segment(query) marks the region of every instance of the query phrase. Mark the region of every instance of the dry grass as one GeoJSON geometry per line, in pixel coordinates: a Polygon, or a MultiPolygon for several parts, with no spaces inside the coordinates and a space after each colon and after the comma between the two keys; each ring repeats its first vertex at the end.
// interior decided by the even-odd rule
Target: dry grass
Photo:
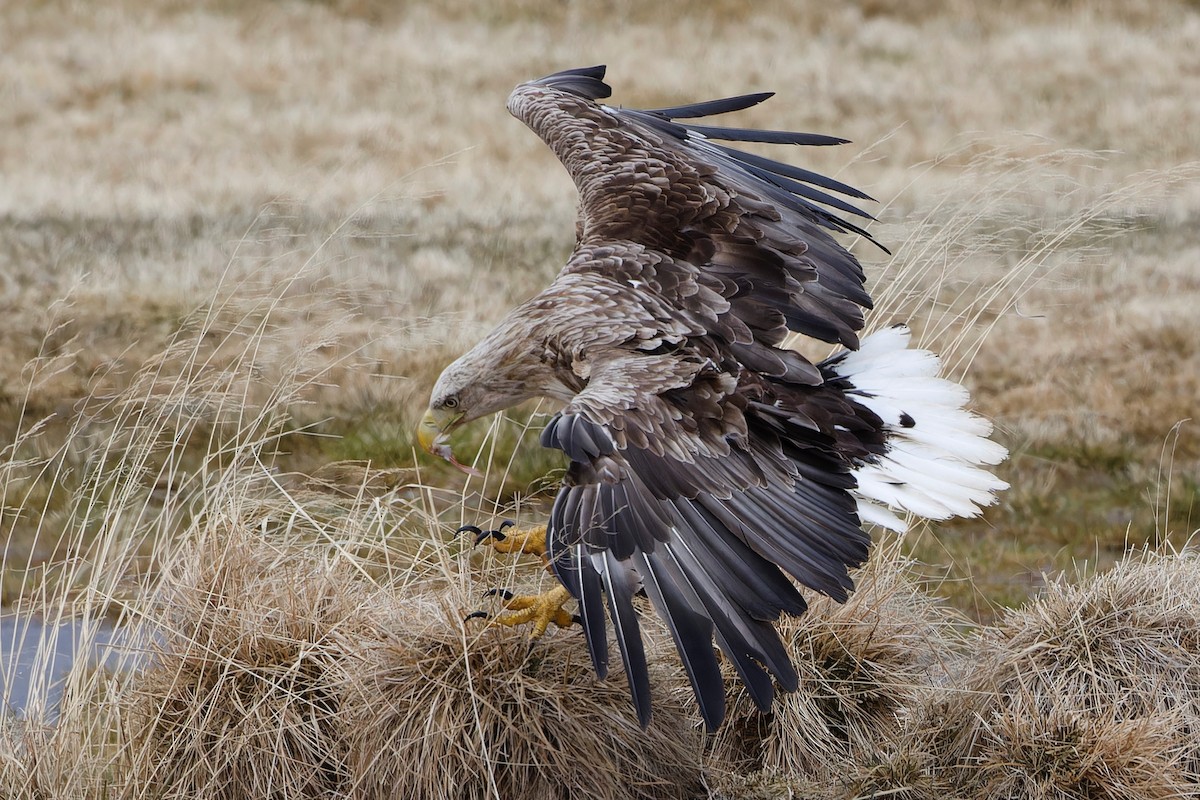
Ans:
{"type": "Polygon", "coordinates": [[[58,725],[43,705],[0,726],[0,796],[22,798],[189,796],[434,796],[453,785],[462,796],[683,797],[757,797],[1169,797],[1196,794],[1196,561],[1190,556],[1122,563],[1126,550],[1184,543],[1196,526],[1200,441],[1185,420],[1195,414],[1200,196],[1196,145],[1200,18],[1189,3],[924,2],[701,4],[683,16],[641,3],[380,3],[369,0],[298,4],[121,2],[98,9],[53,1],[8,7],[0,31],[0,164],[0,531],[0,601],[6,610],[84,620],[86,639],[114,619],[157,661],[151,670],[111,672],[79,664],[68,676],[58,725]],[[1012,451],[1009,496],[983,520],[919,531],[865,573],[855,599],[785,623],[809,690],[784,698],[772,719],[757,718],[739,698],[705,760],[672,654],[655,652],[656,722],[647,734],[635,729],[620,676],[596,685],[577,635],[555,634],[530,650],[519,634],[461,628],[484,586],[513,583],[516,575],[447,541],[458,523],[537,512],[558,465],[523,442],[531,408],[464,437],[490,471],[483,484],[411,457],[409,425],[439,367],[556,271],[572,244],[573,189],[535,139],[503,113],[503,98],[514,82],[582,62],[608,62],[621,102],[643,106],[773,87],[781,97],[744,115],[746,124],[836,132],[866,144],[805,153],[805,160],[884,199],[875,232],[897,255],[861,250],[882,308],[872,325],[904,317],[968,384],[1012,451]],[[986,627],[963,639],[948,624],[955,616],[922,592],[914,569],[986,627]],[[1117,569],[1076,586],[1046,579],[1080,561],[1084,576],[1117,562],[1117,569]]]}
{"type": "Polygon", "coordinates": [[[954,628],[962,619],[914,582],[912,568],[894,543],[877,550],[868,564],[855,575],[857,589],[845,605],[824,598],[815,598],[805,616],[784,619],[779,626],[800,674],[799,691],[781,695],[772,714],[763,716],[740,691],[725,727],[716,734],[709,753],[710,769],[735,785],[747,774],[756,774],[818,797],[842,797],[851,776],[847,765],[876,763],[889,754],[904,735],[909,714],[934,695],[963,656],[960,634],[954,628]]]}
{"type": "Polygon", "coordinates": [[[1200,755],[1196,734],[1200,727],[1200,566],[1195,555],[1132,557],[1105,574],[1077,584],[1057,582],[1025,608],[1008,613],[996,628],[982,630],[952,682],[914,711],[908,737],[899,738],[896,752],[863,778],[874,790],[925,788],[914,797],[932,797],[949,788],[963,797],[1014,800],[1050,800],[1079,797],[1116,799],[1193,797],[1200,791],[1200,755]]]}
{"type": "Polygon", "coordinates": [[[349,743],[354,795],[369,798],[415,797],[644,798],[690,798],[700,792],[703,736],[695,726],[689,699],[665,690],[680,683],[679,670],[662,656],[652,679],[658,694],[652,724],[644,731],[639,727],[622,678],[597,683],[588,658],[576,637],[553,634],[533,644],[522,630],[462,631],[461,607],[448,604],[443,586],[408,593],[377,640],[356,655],[355,675],[342,706],[349,743]]]}

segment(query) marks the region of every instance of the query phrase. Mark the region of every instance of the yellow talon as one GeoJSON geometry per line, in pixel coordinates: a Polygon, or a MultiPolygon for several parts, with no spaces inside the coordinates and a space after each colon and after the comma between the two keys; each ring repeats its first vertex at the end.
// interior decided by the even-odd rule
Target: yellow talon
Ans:
{"type": "Polygon", "coordinates": [[[510,520],[506,520],[495,530],[483,530],[473,525],[466,525],[459,528],[458,533],[469,532],[475,536],[474,542],[476,546],[485,541],[500,553],[522,553],[545,558],[547,529],[545,524],[526,529],[518,529],[509,534],[504,531],[515,524],[510,520]]]}
{"type": "Polygon", "coordinates": [[[491,624],[511,626],[533,623],[532,637],[536,638],[543,635],[551,622],[561,628],[571,627],[575,618],[562,607],[572,597],[566,588],[560,585],[542,594],[515,596],[506,601],[504,605],[507,611],[491,619],[491,624]]]}
{"type": "MultiPolygon", "coordinates": [[[[561,628],[568,628],[577,618],[562,608],[571,597],[570,593],[561,584],[543,594],[515,596],[505,590],[490,590],[486,595],[501,594],[506,598],[504,605],[506,611],[490,619],[489,624],[511,626],[533,623],[532,636],[536,638],[544,635],[551,622],[561,628]]],[[[525,554],[539,556],[549,569],[546,554],[547,525],[541,525],[526,529],[505,533],[514,523],[506,521],[496,530],[485,531],[473,525],[462,526],[458,532],[469,532],[475,535],[475,545],[479,544],[486,540],[498,552],[509,554],[525,554]]],[[[467,619],[490,616],[484,612],[473,612],[467,619]]]]}
{"type": "Polygon", "coordinates": [[[518,530],[512,533],[505,534],[504,538],[493,537],[489,540],[489,544],[500,553],[522,553],[544,557],[546,552],[546,525],[540,525],[531,528],[518,530]]]}

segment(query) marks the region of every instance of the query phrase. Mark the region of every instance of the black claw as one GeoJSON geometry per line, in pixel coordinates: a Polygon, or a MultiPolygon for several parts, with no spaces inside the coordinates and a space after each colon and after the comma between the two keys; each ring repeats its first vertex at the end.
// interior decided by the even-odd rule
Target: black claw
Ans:
{"type": "Polygon", "coordinates": [[[473,619],[486,619],[490,616],[488,612],[482,611],[476,611],[467,615],[464,619],[464,623],[469,621],[473,619]]]}
{"type": "Polygon", "coordinates": [[[504,588],[491,588],[493,589],[486,590],[483,595],[485,597],[489,597],[498,595],[502,597],[505,601],[512,600],[515,596],[513,592],[504,588]]]}
{"type": "Polygon", "coordinates": [[[494,530],[483,530],[477,526],[471,525],[465,525],[459,528],[456,532],[458,534],[469,532],[475,535],[474,546],[477,546],[489,538],[493,538],[499,541],[503,541],[506,537],[504,530],[515,525],[514,521],[506,519],[502,521],[498,528],[494,530]]]}

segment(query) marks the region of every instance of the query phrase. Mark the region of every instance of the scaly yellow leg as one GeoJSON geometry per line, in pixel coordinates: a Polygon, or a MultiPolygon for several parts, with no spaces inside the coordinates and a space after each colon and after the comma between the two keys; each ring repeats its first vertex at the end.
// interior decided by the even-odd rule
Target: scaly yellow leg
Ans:
{"type": "Polygon", "coordinates": [[[575,617],[562,607],[571,597],[567,589],[559,585],[540,595],[522,595],[510,597],[504,604],[507,611],[490,620],[490,624],[509,626],[515,626],[529,623],[533,625],[532,636],[536,638],[543,635],[552,621],[559,628],[569,628],[575,621],[575,617]]]}
{"type": "MultiPolygon", "coordinates": [[[[551,623],[561,628],[568,628],[577,618],[562,608],[571,597],[567,589],[560,584],[541,595],[524,595],[516,596],[506,590],[492,589],[485,596],[500,594],[505,598],[505,612],[494,617],[483,611],[471,613],[467,618],[490,618],[490,624],[513,626],[532,623],[533,627],[532,635],[536,638],[543,635],[551,623]]],[[[497,552],[536,555],[546,562],[546,547],[547,525],[541,525],[505,533],[515,523],[505,520],[497,530],[485,531],[475,526],[463,526],[458,532],[469,532],[475,535],[476,546],[486,540],[497,552]]]]}
{"type": "Polygon", "coordinates": [[[545,558],[547,525],[540,525],[525,529],[517,529],[510,533],[503,532],[514,524],[506,519],[497,530],[484,531],[475,526],[464,526],[459,529],[458,533],[467,532],[475,534],[475,544],[477,545],[485,541],[497,551],[503,553],[522,553],[545,558]]]}
{"type": "Polygon", "coordinates": [[[530,528],[522,529],[506,535],[503,540],[494,538],[489,542],[493,548],[502,553],[521,553],[538,556],[544,558],[546,553],[546,525],[540,525],[530,528]]]}

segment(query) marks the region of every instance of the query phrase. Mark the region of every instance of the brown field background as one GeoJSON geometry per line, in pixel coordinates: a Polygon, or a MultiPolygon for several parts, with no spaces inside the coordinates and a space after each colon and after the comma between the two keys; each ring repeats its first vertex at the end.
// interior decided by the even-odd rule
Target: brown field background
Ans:
{"type": "Polygon", "coordinates": [[[0,616],[0,682],[9,701],[12,653],[33,655],[28,713],[0,715],[0,797],[297,797],[866,798],[1033,800],[1195,797],[1200,781],[1200,568],[1189,546],[1200,527],[1200,47],[1200,8],[1194,0],[1071,0],[643,3],[632,0],[342,0],[268,3],[33,0],[0,4],[0,616]],[[730,717],[717,736],[701,736],[689,688],[665,631],[646,620],[656,714],[648,731],[637,727],[620,674],[597,682],[578,635],[552,633],[531,647],[527,632],[461,622],[492,585],[527,591],[550,580],[534,560],[501,559],[452,535],[459,524],[542,520],[562,463],[529,434],[550,408],[531,405],[459,434],[455,451],[487,471],[478,481],[414,453],[410,434],[438,371],[555,274],[573,246],[574,188],[546,148],[503,109],[512,85],[556,70],[607,62],[616,103],[651,107],[770,89],[778,95],[730,124],[823,132],[855,140],[845,147],[767,151],[856,185],[878,198],[872,232],[894,255],[854,242],[878,302],[870,326],[906,320],[972,393],[1012,456],[998,471],[1013,487],[980,519],[916,528],[900,541],[885,536],[846,605],[815,598],[809,613],[779,623],[804,685],[759,715],[729,673],[730,717]],[[78,634],[81,652],[117,636],[116,657],[98,666],[80,657],[56,688],[49,667],[59,625],[78,634]],[[41,632],[13,634],[9,623],[33,620],[41,632]]]}
{"type": "MultiPolygon", "coordinates": [[[[1196,529],[1200,438],[1194,420],[1200,388],[1200,15],[1194,3],[868,1],[849,3],[470,2],[130,3],[6,3],[0,30],[0,440],[5,445],[3,601],[10,604],[77,552],[81,541],[56,538],[91,467],[119,449],[113,427],[130,395],[165,396],[182,378],[214,381],[174,411],[216,430],[266,402],[284,403],[290,414],[271,467],[286,476],[316,474],[333,462],[365,462],[397,486],[413,478],[457,490],[460,476],[413,457],[408,432],[440,367],[482,335],[507,309],[548,282],[573,244],[574,189],[549,152],[503,109],[507,93],[517,82],[567,67],[607,62],[616,103],[645,107],[768,89],[778,97],[740,116],[745,125],[833,133],[855,141],[845,147],[782,154],[863,188],[881,201],[873,231],[896,255],[856,246],[884,303],[873,325],[908,318],[925,344],[944,351],[1013,455],[1000,472],[1014,486],[984,518],[913,533],[905,544],[943,595],[980,619],[1024,599],[1049,573],[1107,565],[1130,548],[1183,546],[1196,529]],[[304,379],[285,399],[270,394],[285,373],[304,379]]],[[[508,468],[482,491],[504,501],[538,494],[556,463],[528,440],[509,458],[521,429],[518,423],[493,430],[492,455],[508,468]]],[[[209,463],[192,441],[168,475],[152,457],[132,480],[152,500],[209,463]]],[[[458,446],[471,456],[484,436],[482,425],[458,446]]]]}

